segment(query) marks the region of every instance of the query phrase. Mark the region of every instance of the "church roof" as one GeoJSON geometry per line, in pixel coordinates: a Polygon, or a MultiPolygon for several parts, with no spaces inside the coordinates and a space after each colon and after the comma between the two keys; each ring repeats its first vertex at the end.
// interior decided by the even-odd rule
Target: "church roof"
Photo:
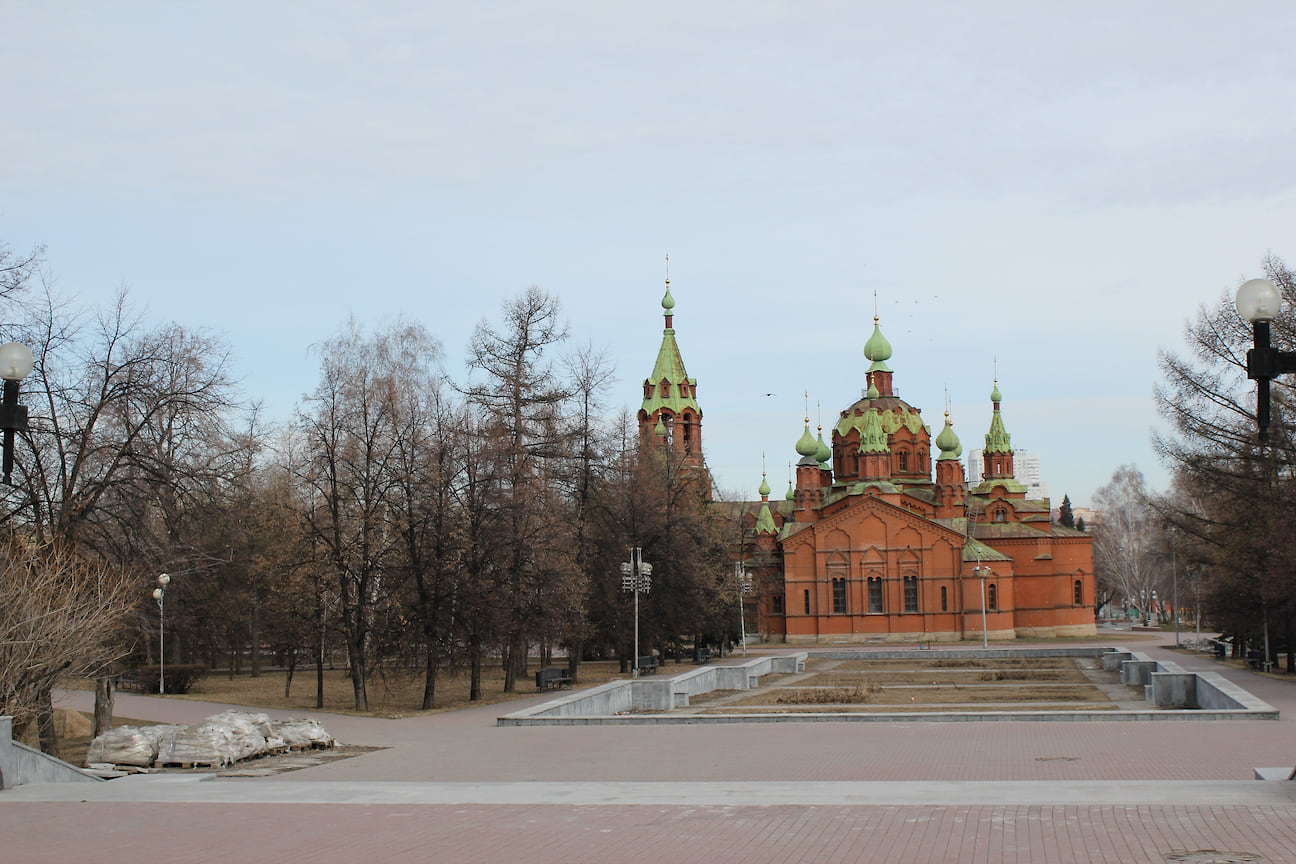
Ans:
{"type": "MultiPolygon", "coordinates": [[[[674,416],[681,416],[687,407],[700,417],[702,413],[696,398],[696,380],[688,377],[676,339],[674,327],[664,327],[662,342],[650,377],[644,382],[646,387],[652,385],[640,408],[650,416],[659,409],[664,409],[674,416]]],[[[669,324],[675,302],[670,293],[668,281],[667,290],[662,302],[669,324]]]]}
{"type": "Polygon", "coordinates": [[[1007,453],[1011,451],[1010,435],[1006,431],[1000,410],[1000,404],[1002,397],[996,378],[991,396],[993,407],[993,413],[990,429],[985,438],[985,452],[994,453],[1007,453]]]}

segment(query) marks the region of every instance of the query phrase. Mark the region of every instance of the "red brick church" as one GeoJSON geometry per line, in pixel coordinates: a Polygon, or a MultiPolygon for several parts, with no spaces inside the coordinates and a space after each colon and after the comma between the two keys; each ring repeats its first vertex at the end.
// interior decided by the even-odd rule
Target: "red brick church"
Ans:
{"type": "MultiPolygon", "coordinates": [[[[874,331],[864,346],[866,395],[841,411],[828,442],[811,434],[808,416],[798,442],[795,481],[782,500],[771,501],[769,483],[762,479],[759,500],[728,505],[744,523],[742,557],[758,588],[749,600],[748,615],[763,639],[796,644],[939,641],[1025,638],[1094,635],[1094,586],[1091,536],[1051,523],[1049,500],[1026,500],[1026,488],[1013,478],[1013,454],[1001,411],[1002,397],[996,381],[991,395],[993,414],[984,449],[984,478],[970,489],[961,462],[962,448],[948,415],[934,440],[918,409],[893,394],[892,349],[874,318],[874,331]]],[[[666,321],[661,347],[637,417],[644,446],[666,446],[684,463],[704,472],[697,381],[688,376],[675,338],[669,279],[662,303],[666,321]]]]}

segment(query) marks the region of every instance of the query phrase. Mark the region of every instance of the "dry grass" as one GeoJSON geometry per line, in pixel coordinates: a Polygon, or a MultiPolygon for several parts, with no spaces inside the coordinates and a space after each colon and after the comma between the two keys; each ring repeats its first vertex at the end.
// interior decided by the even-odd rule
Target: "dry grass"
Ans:
{"type": "Polygon", "coordinates": [[[786,705],[843,705],[864,704],[870,701],[870,697],[882,691],[881,685],[865,681],[848,687],[827,687],[789,688],[782,691],[775,700],[775,704],[786,705]]]}
{"type": "MultiPolygon", "coordinates": [[[[388,672],[374,676],[367,687],[369,711],[355,711],[353,685],[344,670],[326,670],[324,674],[324,707],[316,709],[316,671],[312,669],[294,674],[290,697],[284,697],[286,672],[278,670],[265,672],[257,679],[246,673],[230,676],[226,673],[212,674],[195,685],[189,693],[171,698],[219,702],[254,707],[298,711],[322,710],[335,713],[393,718],[503,702],[536,695],[534,672],[538,665],[533,663],[526,678],[518,678],[516,693],[503,693],[504,674],[496,663],[483,669],[483,698],[476,702],[469,702],[469,679],[467,674],[444,674],[438,677],[434,709],[422,712],[423,679],[416,675],[388,672]]],[[[577,688],[595,686],[621,677],[617,662],[583,662],[579,668],[577,688]]]]}
{"type": "Polygon", "coordinates": [[[982,681],[1051,681],[1056,682],[1069,680],[1084,681],[1084,675],[1078,671],[1070,675],[1060,670],[1041,670],[1037,671],[1025,670],[997,670],[978,673],[976,679],[982,681]]]}

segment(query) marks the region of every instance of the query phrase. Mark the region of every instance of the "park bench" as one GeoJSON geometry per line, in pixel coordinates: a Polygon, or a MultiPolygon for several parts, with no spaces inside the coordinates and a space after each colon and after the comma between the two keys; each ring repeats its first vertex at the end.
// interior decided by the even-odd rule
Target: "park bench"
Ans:
{"type": "Polygon", "coordinates": [[[567,669],[559,667],[542,667],[536,671],[535,678],[538,691],[543,692],[552,689],[570,688],[574,680],[567,669]]]}
{"type": "Polygon", "coordinates": [[[132,671],[122,673],[116,677],[115,686],[117,690],[134,691],[143,692],[145,687],[141,677],[138,672],[132,671]]]}
{"type": "Polygon", "coordinates": [[[712,650],[708,647],[695,649],[695,655],[694,662],[700,665],[709,663],[712,658],[712,650]]]}
{"type": "Polygon", "coordinates": [[[636,665],[641,675],[648,674],[655,674],[658,670],[659,666],[659,662],[657,657],[649,655],[649,656],[638,657],[636,665]]]}

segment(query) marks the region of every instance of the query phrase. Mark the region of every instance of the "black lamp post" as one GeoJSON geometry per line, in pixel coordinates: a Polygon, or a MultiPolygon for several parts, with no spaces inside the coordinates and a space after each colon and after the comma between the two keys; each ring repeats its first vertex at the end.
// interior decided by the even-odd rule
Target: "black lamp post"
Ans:
{"type": "Polygon", "coordinates": [[[1247,352],[1247,377],[1257,381],[1257,420],[1260,442],[1267,442],[1270,417],[1270,380],[1278,375],[1296,372],[1296,352],[1281,351],[1270,344],[1270,322],[1280,313],[1281,297],[1275,285],[1267,279],[1252,279],[1244,283],[1238,290],[1235,302],[1240,315],[1254,326],[1254,347],[1247,352]]]}
{"type": "Polygon", "coordinates": [[[0,428],[3,432],[2,474],[4,484],[9,485],[13,465],[14,433],[28,430],[28,412],[25,406],[18,404],[19,382],[29,375],[33,367],[33,356],[30,349],[20,343],[8,343],[0,346],[0,375],[3,379],[3,400],[0,406],[0,428]]]}

